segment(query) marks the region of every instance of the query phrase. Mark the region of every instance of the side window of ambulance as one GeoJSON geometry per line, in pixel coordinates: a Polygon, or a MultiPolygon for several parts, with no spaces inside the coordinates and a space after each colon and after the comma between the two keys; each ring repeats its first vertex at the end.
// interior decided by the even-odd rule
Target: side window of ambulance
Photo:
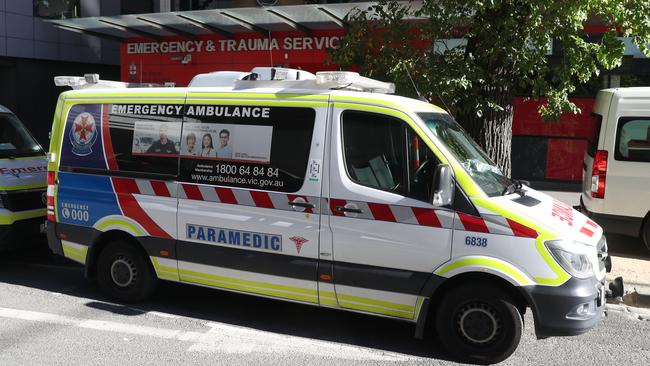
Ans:
{"type": "Polygon", "coordinates": [[[315,112],[312,108],[211,105],[187,105],[185,113],[180,150],[181,160],[181,173],[180,178],[183,182],[282,192],[296,192],[300,190],[304,182],[308,163],[315,120],[315,112]]]}
{"type": "Polygon", "coordinates": [[[354,111],[345,111],[342,116],[343,144],[343,149],[346,168],[349,178],[357,184],[381,190],[395,193],[425,201],[430,199],[434,172],[439,162],[426,145],[405,123],[398,119],[379,114],[354,111]]]}
{"type": "Polygon", "coordinates": [[[183,109],[179,106],[149,105],[108,105],[108,111],[109,127],[115,165],[109,169],[124,172],[151,173],[177,176],[178,168],[178,155],[180,146],[181,118],[180,113],[183,109]]]}
{"type": "Polygon", "coordinates": [[[615,156],[616,160],[643,162],[650,162],[650,117],[642,118],[626,117],[619,119],[617,130],[616,147],[615,156]]]}
{"type": "Polygon", "coordinates": [[[68,168],[85,169],[89,172],[103,173],[108,170],[128,175],[147,173],[176,176],[178,168],[178,151],[181,123],[182,105],[108,104],[79,104],[72,107],[67,115],[62,146],[61,165],[68,168]]]}

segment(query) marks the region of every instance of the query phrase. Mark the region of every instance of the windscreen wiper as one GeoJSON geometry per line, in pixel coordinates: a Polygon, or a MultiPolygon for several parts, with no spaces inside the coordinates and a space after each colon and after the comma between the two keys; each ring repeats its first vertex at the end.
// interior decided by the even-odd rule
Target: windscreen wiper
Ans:
{"type": "Polygon", "coordinates": [[[504,190],[502,194],[503,195],[508,195],[513,193],[517,193],[521,195],[522,197],[525,196],[526,192],[523,188],[524,185],[529,186],[530,182],[523,180],[512,179],[512,183],[507,186],[504,190]]]}

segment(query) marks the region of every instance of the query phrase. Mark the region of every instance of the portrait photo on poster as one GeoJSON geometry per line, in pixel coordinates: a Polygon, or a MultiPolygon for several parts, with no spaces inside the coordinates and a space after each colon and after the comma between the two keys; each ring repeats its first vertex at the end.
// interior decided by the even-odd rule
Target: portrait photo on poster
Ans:
{"type": "Polygon", "coordinates": [[[269,126],[204,123],[185,123],[183,127],[183,135],[181,140],[180,151],[181,157],[195,157],[203,159],[209,159],[269,164],[270,160],[273,127],[269,126]]]}
{"type": "Polygon", "coordinates": [[[132,150],[132,155],[159,156],[177,156],[181,145],[180,141],[181,129],[181,123],[176,123],[149,121],[135,121],[134,128],[132,150]]]}

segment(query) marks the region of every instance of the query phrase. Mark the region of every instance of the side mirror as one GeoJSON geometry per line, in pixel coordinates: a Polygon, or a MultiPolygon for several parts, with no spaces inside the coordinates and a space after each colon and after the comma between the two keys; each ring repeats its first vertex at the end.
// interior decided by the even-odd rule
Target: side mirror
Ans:
{"type": "Polygon", "coordinates": [[[434,206],[448,206],[452,204],[454,191],[454,185],[452,177],[452,170],[450,166],[441,164],[437,166],[434,176],[433,189],[433,195],[432,202],[434,206]]]}

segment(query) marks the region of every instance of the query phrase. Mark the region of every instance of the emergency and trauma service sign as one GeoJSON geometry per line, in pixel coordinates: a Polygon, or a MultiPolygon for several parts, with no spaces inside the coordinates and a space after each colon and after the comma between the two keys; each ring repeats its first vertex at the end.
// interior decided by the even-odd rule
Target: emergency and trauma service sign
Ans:
{"type": "Polygon", "coordinates": [[[326,31],[315,31],[309,35],[299,32],[273,32],[267,37],[252,33],[238,33],[227,39],[218,35],[198,35],[192,40],[179,37],[165,37],[159,41],[152,41],[148,39],[131,39],[121,44],[121,80],[135,82],[158,83],[173,82],[178,86],[185,86],[195,74],[217,70],[248,70],[261,64],[296,66],[309,71],[324,70],[328,68],[335,69],[334,65],[329,66],[323,61],[329,58],[328,49],[338,47],[339,41],[346,31],[340,30],[330,30],[326,31]]]}

